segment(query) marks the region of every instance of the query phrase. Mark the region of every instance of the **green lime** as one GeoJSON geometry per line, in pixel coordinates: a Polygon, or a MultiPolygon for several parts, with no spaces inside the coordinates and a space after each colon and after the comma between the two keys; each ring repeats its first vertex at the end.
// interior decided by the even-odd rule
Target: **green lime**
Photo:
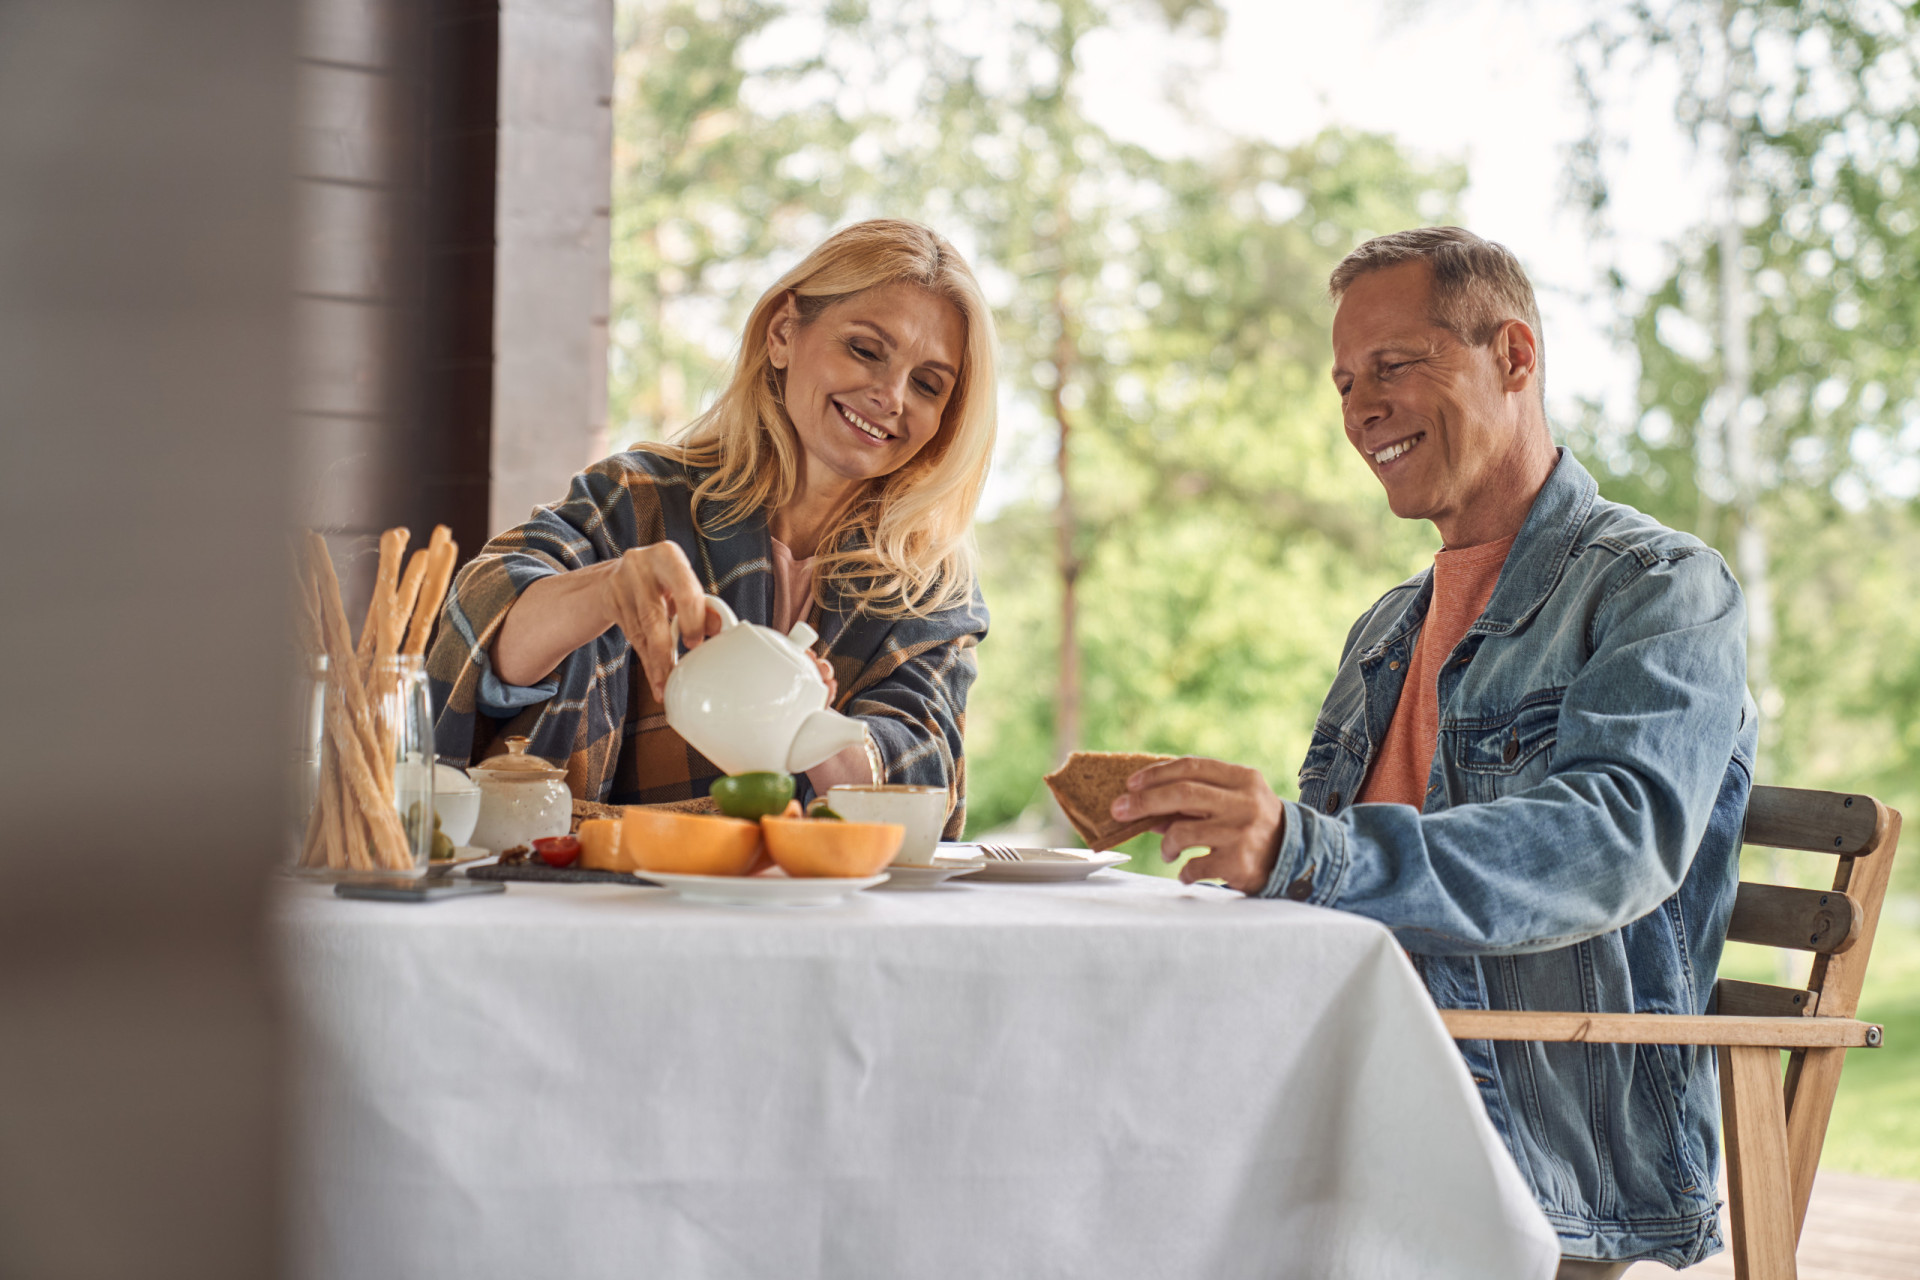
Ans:
{"type": "Polygon", "coordinates": [[[739,819],[756,820],[764,816],[776,816],[783,812],[794,796],[795,780],[789,773],[757,772],[719,778],[711,785],[710,793],[722,814],[739,819]]]}
{"type": "Polygon", "coordinates": [[[830,808],[825,798],[817,798],[808,806],[807,817],[815,819],[823,819],[837,821],[845,821],[842,817],[830,808]]]}

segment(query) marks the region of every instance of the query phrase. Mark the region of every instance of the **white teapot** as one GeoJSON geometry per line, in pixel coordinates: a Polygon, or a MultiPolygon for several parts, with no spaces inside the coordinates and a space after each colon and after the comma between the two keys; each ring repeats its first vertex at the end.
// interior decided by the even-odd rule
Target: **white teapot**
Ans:
{"type": "MultiPolygon", "coordinates": [[[[721,617],[723,628],[677,661],[665,685],[665,708],[668,725],[728,775],[756,772],[800,773],[867,739],[864,724],[827,709],[827,687],[808,652],[818,633],[801,621],[786,636],[768,627],[741,622],[725,602],[709,594],[705,605],[721,617]]],[[[678,653],[678,619],[673,625],[673,652],[678,653]]]]}

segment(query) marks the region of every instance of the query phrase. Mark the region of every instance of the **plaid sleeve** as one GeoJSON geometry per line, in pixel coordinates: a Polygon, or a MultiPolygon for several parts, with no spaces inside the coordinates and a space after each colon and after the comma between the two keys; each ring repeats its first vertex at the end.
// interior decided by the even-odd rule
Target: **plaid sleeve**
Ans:
{"type": "Polygon", "coordinates": [[[838,710],[864,720],[884,768],[885,783],[944,786],[949,792],[949,815],[943,838],[958,839],[965,822],[965,777],[963,747],[966,699],[977,674],[976,647],[986,634],[990,618],[976,586],[971,602],[922,619],[905,618],[894,624],[873,660],[850,679],[836,670],[844,692],[838,710]]]}
{"type": "Polygon", "coordinates": [[[427,666],[436,713],[436,754],[461,765],[483,757],[500,730],[530,736],[532,753],[567,762],[575,795],[595,798],[612,774],[627,697],[627,643],[615,629],[571,653],[543,683],[528,687],[507,685],[494,674],[488,650],[506,614],[527,588],[540,579],[620,556],[625,550],[661,540],[663,525],[656,477],[615,455],[575,476],[563,501],[536,509],[528,521],[496,536],[461,570],[445,605],[427,666]]]}

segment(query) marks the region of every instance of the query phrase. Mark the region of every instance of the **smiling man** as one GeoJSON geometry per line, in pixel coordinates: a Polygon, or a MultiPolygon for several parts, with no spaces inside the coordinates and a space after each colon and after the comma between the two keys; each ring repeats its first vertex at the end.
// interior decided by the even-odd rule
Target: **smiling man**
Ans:
{"type": "MultiPolygon", "coordinates": [[[[1192,757],[1142,769],[1113,808],[1116,819],[1155,818],[1166,857],[1204,845],[1182,876],[1371,916],[1394,930],[1440,1007],[1705,1013],[1736,888],[1738,849],[1758,723],[1745,689],[1744,599],[1721,557],[1697,540],[1598,496],[1595,481],[1550,435],[1542,406],[1542,339],[1532,286],[1509,251],[1458,228],[1429,228],[1377,238],[1357,248],[1332,273],[1334,371],[1348,439],[1381,483],[1396,517],[1432,521],[1444,542],[1431,568],[1386,593],[1352,628],[1299,777],[1299,802],[1281,801],[1255,769],[1192,757]]],[[[1615,1276],[1637,1257],[1684,1267],[1717,1250],[1718,1098],[1711,1048],[1477,1042],[1460,1046],[1489,1113],[1562,1239],[1562,1277],[1615,1276]]]]}

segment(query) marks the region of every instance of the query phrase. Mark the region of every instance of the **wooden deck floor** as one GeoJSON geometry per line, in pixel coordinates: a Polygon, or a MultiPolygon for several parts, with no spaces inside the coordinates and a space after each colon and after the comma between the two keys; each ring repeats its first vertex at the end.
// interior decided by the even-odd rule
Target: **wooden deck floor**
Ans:
{"type": "MultiPolygon", "coordinates": [[[[1817,1178],[1797,1257],[1799,1280],[1916,1280],[1920,1275],[1920,1183],[1893,1181],[1822,1171],[1817,1178]]],[[[1734,1277],[1731,1252],[1724,1252],[1699,1265],[1677,1273],[1655,1263],[1638,1264],[1627,1273],[1629,1280],[1671,1280],[1675,1277],[1734,1277]]]]}

